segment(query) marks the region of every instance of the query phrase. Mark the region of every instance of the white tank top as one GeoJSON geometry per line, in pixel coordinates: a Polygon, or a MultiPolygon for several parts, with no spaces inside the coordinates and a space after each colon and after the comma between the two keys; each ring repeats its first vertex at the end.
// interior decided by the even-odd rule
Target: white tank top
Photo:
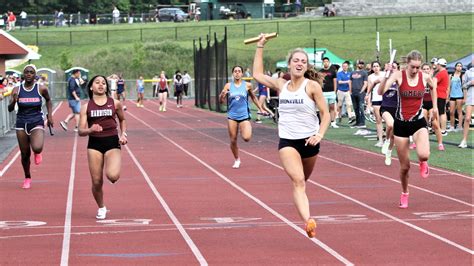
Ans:
{"type": "MultiPolygon", "coordinates": [[[[383,99],[383,95],[379,94],[378,91],[380,84],[381,83],[378,83],[373,87],[372,92],[372,102],[377,101],[382,101],[383,99]]],[[[373,81],[380,78],[384,77],[385,73],[384,71],[380,71],[379,73],[380,74],[376,76],[375,74],[370,75],[369,78],[373,81]]]]}
{"type": "Polygon", "coordinates": [[[279,95],[279,114],[278,129],[280,138],[289,139],[304,139],[316,134],[319,130],[319,120],[317,116],[315,102],[306,94],[306,86],[309,80],[306,78],[299,88],[293,92],[288,90],[287,88],[290,81],[286,82],[279,95]]]}

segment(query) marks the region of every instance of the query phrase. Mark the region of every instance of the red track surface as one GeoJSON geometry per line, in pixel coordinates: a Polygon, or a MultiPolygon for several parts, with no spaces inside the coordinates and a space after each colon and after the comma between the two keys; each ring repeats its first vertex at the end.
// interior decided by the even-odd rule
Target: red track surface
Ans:
{"type": "MultiPolygon", "coordinates": [[[[0,168],[4,172],[0,179],[0,264],[47,264],[180,265],[212,264],[225,265],[283,265],[348,264],[471,265],[473,257],[473,177],[432,169],[430,178],[424,180],[419,177],[417,165],[412,165],[410,184],[410,208],[403,210],[397,208],[399,198],[398,163],[395,159],[391,167],[386,167],[380,155],[325,141],[313,175],[307,185],[312,214],[318,221],[317,239],[307,239],[292,202],[290,181],[279,165],[276,129],[254,125],[252,142],[248,143],[239,142],[242,164],[240,169],[231,169],[233,159],[229,148],[225,116],[192,108],[190,101],[187,108],[178,109],[171,105],[167,113],[159,112],[156,102],[147,101],[144,108],[135,108],[131,102],[126,114],[130,143],[122,148],[122,177],[116,185],[104,182],[105,203],[110,210],[106,221],[98,222],[94,217],[97,209],[90,190],[91,185],[86,156],[87,138],[76,137],[72,131],[64,132],[57,126],[55,136],[46,138],[42,165],[32,167],[33,184],[29,191],[20,188],[23,177],[20,161],[15,150],[0,168]]],[[[57,123],[67,115],[69,108],[63,104],[55,115],[57,123]]]]}

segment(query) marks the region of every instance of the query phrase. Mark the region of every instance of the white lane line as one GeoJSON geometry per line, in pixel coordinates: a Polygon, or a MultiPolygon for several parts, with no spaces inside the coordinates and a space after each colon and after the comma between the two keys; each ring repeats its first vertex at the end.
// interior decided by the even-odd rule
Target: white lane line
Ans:
{"type": "Polygon", "coordinates": [[[68,191],[66,209],[64,229],[63,238],[62,248],[61,261],[61,266],[65,266],[68,265],[69,255],[70,244],[71,232],[71,221],[72,211],[73,195],[75,175],[75,170],[77,151],[78,134],[73,134],[75,135],[74,140],[72,157],[71,162],[71,169],[70,174],[68,191]]]}
{"type": "MultiPolygon", "coordinates": [[[[385,216],[386,217],[410,227],[416,230],[426,234],[440,240],[445,243],[460,249],[474,255],[474,251],[450,240],[442,237],[429,231],[417,226],[410,223],[404,221],[396,217],[368,205],[357,200],[353,198],[331,189],[321,184],[315,182],[309,179],[309,182],[336,194],[369,209],[385,216]]],[[[252,153],[246,151],[242,149],[239,150],[251,156],[267,163],[281,170],[285,170],[282,167],[272,162],[262,158],[252,153]]],[[[182,125],[195,131],[218,141],[227,145],[228,144],[223,141],[192,128],[182,123],[172,120],[174,122],[182,125]]],[[[431,193],[436,195],[437,193],[426,190],[426,192],[431,193]]],[[[413,186],[417,189],[419,187],[413,186]]],[[[468,206],[472,204],[467,203],[468,206]]],[[[155,132],[157,131],[152,128],[155,132]]],[[[449,199],[450,197],[445,196],[449,199]]],[[[158,131],[157,133],[161,135],[158,131]]]]}
{"type": "MultiPolygon", "coordinates": [[[[144,124],[163,138],[169,142],[197,161],[226,182],[239,191],[254,201],[266,210],[281,220],[294,229],[307,238],[307,233],[297,225],[286,218],[257,198],[229,179],[221,173],[181,146],[154,128],[144,121],[133,115],[129,113],[131,115],[137,120],[144,124]]],[[[353,265],[353,263],[328,246],[326,244],[315,238],[308,238],[310,240],[340,261],[346,265],[353,265]]]]}
{"type": "MultiPolygon", "coordinates": [[[[207,266],[208,264],[206,260],[200,251],[191,238],[187,233],[183,226],[174,214],[171,209],[156,188],[146,172],[138,161],[135,156],[126,144],[125,147],[130,155],[135,164],[139,169],[150,188],[153,192],[155,196],[163,207],[166,212],[177,228],[188,245],[190,247],[196,258],[199,261],[200,265],[207,266]]],[[[140,120],[137,117],[130,113],[126,113],[138,120],[140,120]]]]}
{"type": "MultiPolygon", "coordinates": [[[[20,151],[17,151],[17,152],[14,156],[2,170],[0,170],[0,176],[1,178],[4,174],[10,167],[15,161],[19,156],[20,155],[20,151]]],[[[56,107],[53,111],[53,117],[55,113],[59,108],[62,104],[62,100],[56,107]]]]}
{"type": "MultiPolygon", "coordinates": [[[[328,141],[335,145],[340,146],[361,152],[366,153],[380,157],[385,158],[385,156],[381,154],[374,152],[355,147],[354,147],[344,144],[337,143],[332,141],[328,141]]],[[[437,167],[431,166],[430,165],[430,169],[432,169],[436,171],[442,172],[449,175],[453,175],[461,177],[472,180],[474,180],[474,177],[452,171],[442,169],[437,167]]],[[[207,110],[203,110],[200,108],[195,108],[192,110],[196,110],[206,114],[210,114],[216,117],[220,117],[217,113],[211,112],[207,110]]],[[[200,117],[177,110],[172,110],[181,113],[197,118],[202,119],[201,117],[200,117]]],[[[414,162],[409,161],[412,165],[419,166],[419,164],[414,162]]],[[[208,119],[206,119],[213,123],[217,123],[213,121],[208,119]]]]}
{"type": "MultiPolygon", "coordinates": [[[[387,180],[396,183],[400,184],[400,181],[381,174],[375,173],[349,164],[338,161],[325,156],[319,155],[320,158],[339,164],[361,171],[387,180]]],[[[409,183],[409,187],[420,190],[424,192],[444,198],[470,207],[474,207],[474,204],[464,201],[442,194],[410,184],[409,183]]],[[[193,128],[183,123],[173,120],[173,122],[195,131],[200,134],[213,139],[226,145],[229,144],[219,139],[207,134],[193,128]]],[[[249,155],[254,156],[254,155],[248,152],[243,149],[238,149],[241,151],[249,155]]],[[[148,111],[157,115],[161,117],[161,115],[153,111],[144,108],[148,111]]],[[[277,142],[270,140],[265,140],[272,143],[277,144],[277,142]]],[[[279,167],[279,166],[268,161],[266,162],[279,167]]],[[[214,123],[216,122],[210,121],[214,123]]]]}

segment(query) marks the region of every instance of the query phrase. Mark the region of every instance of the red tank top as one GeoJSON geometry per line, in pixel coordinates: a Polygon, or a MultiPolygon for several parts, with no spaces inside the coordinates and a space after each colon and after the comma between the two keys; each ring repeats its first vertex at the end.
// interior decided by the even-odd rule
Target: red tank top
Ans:
{"type": "Polygon", "coordinates": [[[403,121],[412,121],[424,118],[423,117],[422,110],[423,97],[425,93],[425,87],[423,81],[423,76],[422,72],[418,72],[418,84],[412,87],[408,84],[407,75],[405,69],[402,72],[402,82],[399,87],[399,91],[398,95],[399,99],[397,109],[396,118],[403,121]]]}
{"type": "Polygon", "coordinates": [[[159,83],[160,87],[161,90],[165,90],[167,86],[167,79],[165,78],[160,78],[160,79],[159,83]]]}
{"type": "Polygon", "coordinates": [[[97,105],[93,99],[88,102],[87,109],[87,119],[88,125],[90,128],[93,124],[97,124],[101,126],[103,130],[102,132],[94,132],[90,134],[90,136],[99,137],[107,137],[111,136],[118,135],[116,117],[116,112],[113,98],[108,97],[106,104],[102,105],[97,105]]]}

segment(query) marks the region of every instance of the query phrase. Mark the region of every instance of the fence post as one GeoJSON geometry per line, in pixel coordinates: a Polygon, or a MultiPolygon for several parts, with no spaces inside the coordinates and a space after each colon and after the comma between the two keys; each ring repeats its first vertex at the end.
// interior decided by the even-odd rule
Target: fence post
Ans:
{"type": "Polygon", "coordinates": [[[446,31],[447,27],[447,17],[448,16],[444,15],[444,28],[446,31]]]}
{"type": "Polygon", "coordinates": [[[109,30],[106,30],[106,40],[108,44],[109,42],[109,30]]]}
{"type": "Polygon", "coordinates": [[[412,29],[412,16],[409,17],[410,27],[410,32],[412,29]]]}
{"type": "Polygon", "coordinates": [[[140,41],[143,41],[143,30],[144,29],[140,28],[140,41]]]}
{"type": "Polygon", "coordinates": [[[345,19],[342,20],[343,24],[343,33],[345,33],[345,19]]]}
{"type": "Polygon", "coordinates": [[[313,45],[314,51],[313,49],[314,64],[315,65],[313,65],[315,69],[316,67],[316,38],[314,38],[313,41],[313,45]]]}
{"type": "Polygon", "coordinates": [[[70,45],[72,45],[72,31],[69,31],[70,35],[69,33],[70,37],[70,45]]]}
{"type": "Polygon", "coordinates": [[[429,37],[425,36],[425,56],[427,62],[428,60],[428,38],[429,37]]]}
{"type": "Polygon", "coordinates": [[[375,18],[375,28],[377,32],[378,30],[378,18],[375,18]]]}
{"type": "Polygon", "coordinates": [[[36,46],[39,46],[39,33],[40,32],[36,31],[36,46]]]}
{"type": "Polygon", "coordinates": [[[309,33],[312,34],[312,21],[309,21],[309,33]]]}
{"type": "Polygon", "coordinates": [[[179,28],[175,27],[175,40],[178,40],[178,29],[179,28]]]}
{"type": "Polygon", "coordinates": [[[246,25],[244,22],[243,27],[243,37],[247,36],[246,35],[246,25]]]}
{"type": "Polygon", "coordinates": [[[279,27],[279,23],[277,20],[276,24],[277,22],[277,32],[279,35],[280,32],[279,27]]]}
{"type": "Polygon", "coordinates": [[[211,26],[209,25],[208,31],[208,35],[211,36],[211,26]]]}

